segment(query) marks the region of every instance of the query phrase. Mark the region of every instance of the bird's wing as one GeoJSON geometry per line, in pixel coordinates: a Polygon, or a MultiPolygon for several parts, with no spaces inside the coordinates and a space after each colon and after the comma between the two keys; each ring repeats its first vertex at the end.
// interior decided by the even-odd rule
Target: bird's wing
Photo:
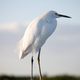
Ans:
{"type": "Polygon", "coordinates": [[[38,35],[38,33],[41,33],[39,32],[40,30],[38,29],[37,25],[38,26],[36,21],[38,21],[38,20],[35,20],[31,22],[31,24],[28,26],[24,34],[23,38],[20,40],[19,47],[20,48],[20,54],[19,55],[20,58],[24,58],[27,54],[31,52],[33,48],[33,45],[36,38],[36,35],[38,35]],[[39,31],[38,31],[39,30],[39,31]]]}

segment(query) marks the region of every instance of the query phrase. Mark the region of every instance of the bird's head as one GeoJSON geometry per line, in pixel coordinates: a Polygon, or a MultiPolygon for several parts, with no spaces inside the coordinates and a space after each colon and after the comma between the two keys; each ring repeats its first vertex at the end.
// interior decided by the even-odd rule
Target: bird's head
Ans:
{"type": "Polygon", "coordinates": [[[67,18],[71,18],[71,17],[66,15],[60,14],[56,13],[58,12],[53,11],[49,11],[49,15],[51,15],[53,17],[58,18],[63,17],[67,18]]]}

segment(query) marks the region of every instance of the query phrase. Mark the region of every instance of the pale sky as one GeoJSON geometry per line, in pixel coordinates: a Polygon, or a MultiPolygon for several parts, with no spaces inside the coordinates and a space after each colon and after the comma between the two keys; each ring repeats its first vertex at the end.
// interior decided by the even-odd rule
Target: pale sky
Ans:
{"type": "MultiPolygon", "coordinates": [[[[65,74],[76,75],[80,75],[80,17],[80,9],[79,11],[80,5],[80,0],[0,0],[0,74],[18,75],[30,75],[30,62],[31,54],[26,57],[22,60],[20,61],[18,57],[18,53],[16,51],[16,46],[19,41],[23,35],[26,28],[29,23],[36,17],[47,11],[52,10],[56,11],[56,12],[68,15],[72,17],[72,19],[68,19],[62,18],[57,19],[58,22],[57,27],[57,28],[54,34],[50,37],[42,48],[41,55],[41,60],[42,72],[43,74],[54,75],[65,74]]],[[[39,75],[38,67],[37,62],[37,56],[38,55],[34,54],[34,60],[35,58],[34,65],[34,75],[39,75]]]]}

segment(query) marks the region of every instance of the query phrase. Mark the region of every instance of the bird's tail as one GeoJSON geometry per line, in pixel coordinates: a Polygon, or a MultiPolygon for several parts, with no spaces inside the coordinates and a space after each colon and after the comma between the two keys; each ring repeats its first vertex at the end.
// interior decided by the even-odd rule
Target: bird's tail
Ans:
{"type": "Polygon", "coordinates": [[[17,50],[18,50],[19,59],[22,59],[30,53],[31,53],[32,49],[31,50],[31,46],[26,47],[26,49],[24,49],[23,41],[21,39],[18,44],[17,50]]]}
{"type": "Polygon", "coordinates": [[[20,40],[17,44],[17,54],[18,52],[19,59],[21,59],[22,53],[21,49],[22,41],[20,40]]]}

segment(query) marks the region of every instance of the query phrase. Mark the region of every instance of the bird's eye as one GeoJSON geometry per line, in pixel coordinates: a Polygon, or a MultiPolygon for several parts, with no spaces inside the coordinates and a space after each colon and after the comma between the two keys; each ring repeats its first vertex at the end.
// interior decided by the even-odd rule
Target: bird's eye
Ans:
{"type": "Polygon", "coordinates": [[[58,13],[55,13],[55,15],[58,15],[58,13]]]}

